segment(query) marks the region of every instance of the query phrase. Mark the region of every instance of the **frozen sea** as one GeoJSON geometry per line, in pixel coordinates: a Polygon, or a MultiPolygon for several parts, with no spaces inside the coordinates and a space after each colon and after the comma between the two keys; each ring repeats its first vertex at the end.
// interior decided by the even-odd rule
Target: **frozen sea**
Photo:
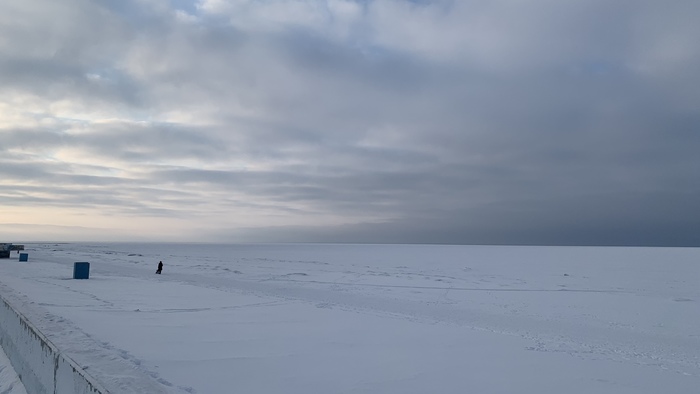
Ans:
{"type": "MultiPolygon", "coordinates": [[[[700,248],[543,247],[489,246],[280,244],[225,245],[193,244],[43,244],[26,244],[30,262],[0,259],[0,293],[23,311],[59,347],[114,393],[401,393],[700,393],[700,248]],[[90,280],[71,280],[74,261],[91,262],[90,280]],[[164,264],[163,275],[153,274],[160,259],[164,264]]],[[[0,376],[10,376],[0,354],[0,376]]],[[[21,393],[17,384],[8,393],[21,393]]]]}

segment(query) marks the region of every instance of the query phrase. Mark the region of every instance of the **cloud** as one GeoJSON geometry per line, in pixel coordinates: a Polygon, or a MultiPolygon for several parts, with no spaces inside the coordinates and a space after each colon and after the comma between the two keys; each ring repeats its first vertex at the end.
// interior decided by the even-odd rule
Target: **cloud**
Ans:
{"type": "MultiPolygon", "coordinates": [[[[381,0],[165,1],[93,2],[74,0],[57,5],[39,0],[0,5],[0,181],[0,214],[39,225],[115,229],[114,237],[153,232],[166,225],[169,239],[273,240],[372,242],[615,244],[700,244],[687,232],[700,218],[692,203],[700,193],[697,175],[700,119],[697,112],[700,53],[692,39],[700,33],[692,17],[699,11],[697,2],[681,1],[670,6],[651,1],[490,2],[381,0]]],[[[65,232],[79,239],[80,230],[65,232]]]]}

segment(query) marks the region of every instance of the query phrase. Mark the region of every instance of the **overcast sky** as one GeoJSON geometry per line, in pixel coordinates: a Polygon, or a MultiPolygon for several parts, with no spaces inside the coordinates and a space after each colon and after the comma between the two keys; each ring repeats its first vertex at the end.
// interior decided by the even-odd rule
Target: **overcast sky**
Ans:
{"type": "Polygon", "coordinates": [[[76,0],[24,0],[0,2],[0,242],[41,240],[265,242],[269,241],[585,245],[700,245],[700,0],[152,0],[98,1],[76,0]]]}

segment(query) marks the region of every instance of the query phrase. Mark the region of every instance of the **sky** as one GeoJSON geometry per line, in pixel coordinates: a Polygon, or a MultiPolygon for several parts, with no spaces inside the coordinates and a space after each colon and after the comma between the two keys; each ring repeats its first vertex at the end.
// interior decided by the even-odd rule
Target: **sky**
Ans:
{"type": "Polygon", "coordinates": [[[700,25],[698,0],[530,0],[197,0],[52,1],[25,0],[0,2],[0,238],[4,242],[40,240],[77,241],[312,242],[589,245],[700,246],[700,25]]]}

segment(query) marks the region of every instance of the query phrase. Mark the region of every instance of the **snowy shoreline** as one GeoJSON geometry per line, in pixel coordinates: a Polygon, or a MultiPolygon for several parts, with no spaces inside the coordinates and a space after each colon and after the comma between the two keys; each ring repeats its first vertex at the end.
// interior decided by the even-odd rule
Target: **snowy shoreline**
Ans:
{"type": "Polygon", "coordinates": [[[118,392],[138,392],[136,380],[118,382],[115,371],[132,371],[164,392],[219,393],[233,390],[254,393],[316,393],[337,392],[418,393],[429,391],[499,393],[583,392],[652,393],[668,390],[690,394],[700,383],[700,339],[697,335],[700,267],[698,249],[650,248],[468,247],[427,245],[202,245],[126,244],[33,244],[28,265],[12,261],[0,263],[0,282],[30,307],[48,337],[108,386],[121,385],[118,392]],[[73,261],[91,261],[91,278],[86,281],[70,280],[73,261]],[[152,275],[159,259],[165,261],[164,275],[152,275]]]}
{"type": "MultiPolygon", "coordinates": [[[[58,394],[87,393],[108,394],[106,390],[69,357],[62,352],[15,307],[0,294],[0,342],[6,359],[11,362],[12,366],[4,365],[21,378],[22,386],[31,393],[51,393],[58,394]]],[[[1,293],[8,293],[1,286],[1,293]]],[[[8,375],[10,379],[14,379],[14,375],[8,375]]],[[[7,387],[8,392],[15,387],[7,387]]]]}

